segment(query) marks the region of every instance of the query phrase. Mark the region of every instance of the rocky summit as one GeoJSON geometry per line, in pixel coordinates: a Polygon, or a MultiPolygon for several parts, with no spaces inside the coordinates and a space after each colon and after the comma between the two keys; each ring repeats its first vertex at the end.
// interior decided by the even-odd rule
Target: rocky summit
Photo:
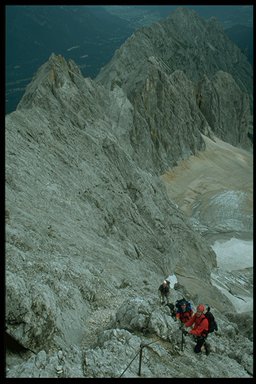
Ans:
{"type": "MultiPolygon", "coordinates": [[[[240,314],[230,298],[211,280],[219,271],[211,241],[214,237],[223,238],[232,232],[252,239],[252,144],[248,134],[252,129],[252,69],[246,58],[228,38],[214,20],[202,21],[195,12],[180,7],[165,20],[138,30],[116,52],[109,64],[103,68],[96,79],[84,78],[76,64],[55,53],[38,70],[15,111],[6,116],[6,204],[5,209],[6,231],[6,377],[22,378],[173,377],[199,378],[204,377],[253,377],[252,343],[252,309],[240,314]],[[209,336],[210,355],[193,353],[194,341],[186,336],[185,345],[181,350],[181,332],[168,307],[159,305],[158,286],[168,275],[176,275],[177,282],[171,291],[171,302],[186,296],[195,308],[200,303],[209,303],[218,322],[218,332],[209,336]],[[219,201],[230,201],[230,195],[235,203],[225,210],[219,201]],[[200,172],[206,169],[204,189],[200,172]],[[218,200],[211,201],[218,186],[218,200]],[[232,171],[237,171],[238,178],[232,179],[232,171]],[[183,171],[189,168],[194,172],[186,175],[183,171]],[[230,209],[237,211],[230,220],[230,209]],[[226,165],[228,171],[226,176],[222,172],[226,165]],[[243,182],[239,184],[239,175],[243,175],[243,182]],[[194,161],[201,163],[194,168],[194,161]]],[[[245,296],[252,295],[252,271],[248,270],[242,279],[236,274],[234,278],[245,296]]]]}

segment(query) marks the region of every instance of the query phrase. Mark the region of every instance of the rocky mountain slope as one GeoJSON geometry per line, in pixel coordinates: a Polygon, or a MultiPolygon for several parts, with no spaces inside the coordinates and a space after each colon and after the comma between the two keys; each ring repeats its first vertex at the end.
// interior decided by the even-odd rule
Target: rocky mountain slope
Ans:
{"type": "MultiPolygon", "coordinates": [[[[224,352],[225,377],[250,377],[252,373],[252,332],[249,323],[247,336],[239,333],[234,305],[211,281],[211,273],[217,266],[215,253],[187,215],[170,196],[160,176],[174,165],[207,148],[207,140],[217,140],[216,136],[232,141],[238,146],[250,148],[250,143],[247,139],[250,117],[248,97],[229,73],[218,72],[217,79],[208,79],[217,85],[220,76],[227,81],[226,91],[231,104],[213,108],[212,114],[218,113],[218,120],[206,116],[206,100],[202,111],[196,96],[197,79],[190,79],[183,69],[172,68],[167,74],[162,55],[155,55],[152,47],[160,28],[165,37],[164,28],[157,25],[143,30],[141,37],[129,39],[108,67],[103,70],[96,82],[84,77],[75,63],[53,54],[38,71],[29,86],[16,111],[6,116],[6,319],[7,333],[23,352],[9,346],[7,352],[7,377],[119,377],[129,363],[142,343],[156,343],[146,351],[143,375],[147,377],[182,377],[180,367],[187,368],[183,377],[222,377],[224,366],[220,364],[216,374],[216,363],[224,352]],[[185,295],[195,306],[200,302],[210,303],[219,319],[220,333],[212,343],[215,354],[211,360],[201,355],[202,367],[198,372],[194,368],[198,358],[192,352],[193,341],[188,339],[185,353],[180,353],[177,323],[173,321],[167,307],[160,307],[157,292],[162,279],[171,273],[177,275],[178,283],[172,294],[172,301],[185,295]],[[222,108],[227,111],[237,102],[241,103],[240,122],[230,127],[232,134],[222,129],[221,122],[222,108]],[[237,349],[237,342],[247,350],[243,357],[237,349]],[[135,61],[134,51],[140,54],[135,61]]],[[[138,376],[136,365],[125,372],[128,377],[138,376]]],[[[187,14],[187,23],[195,26],[195,14],[187,14]]],[[[207,98],[216,93],[211,86],[205,86],[207,98]]]]}
{"type": "Polygon", "coordinates": [[[244,146],[248,148],[248,132],[252,132],[252,120],[250,104],[252,97],[252,68],[245,56],[240,51],[226,36],[219,24],[215,20],[205,21],[199,18],[195,12],[184,8],[179,8],[173,13],[166,20],[141,29],[132,35],[121,48],[117,50],[112,60],[100,72],[96,80],[110,89],[121,84],[128,98],[133,104],[136,112],[134,121],[135,131],[132,135],[132,139],[142,155],[139,160],[141,167],[155,167],[161,172],[169,166],[176,166],[176,161],[194,154],[197,150],[204,149],[204,144],[200,133],[210,136],[210,131],[231,144],[244,146]],[[143,157],[143,166],[140,161],[143,157]]]}
{"type": "Polygon", "coordinates": [[[203,138],[206,144],[206,149],[193,156],[186,160],[181,161],[178,166],[171,169],[161,176],[166,186],[168,194],[171,200],[176,202],[181,210],[190,218],[195,229],[200,230],[201,234],[213,242],[214,238],[220,236],[224,239],[232,236],[243,239],[252,239],[252,232],[253,224],[252,220],[253,204],[253,160],[252,153],[224,142],[216,137],[214,141],[206,137],[203,138]]]}

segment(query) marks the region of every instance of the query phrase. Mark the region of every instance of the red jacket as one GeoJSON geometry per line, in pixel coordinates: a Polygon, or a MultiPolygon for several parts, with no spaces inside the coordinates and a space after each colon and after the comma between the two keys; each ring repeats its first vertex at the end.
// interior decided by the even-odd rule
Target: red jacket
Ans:
{"type": "Polygon", "coordinates": [[[183,312],[178,312],[176,313],[176,317],[177,321],[179,319],[182,323],[186,323],[192,316],[193,315],[193,311],[191,310],[183,312]]]}
{"type": "Polygon", "coordinates": [[[204,314],[203,314],[199,317],[196,316],[196,314],[194,314],[191,319],[186,322],[184,326],[189,327],[193,325],[194,323],[194,327],[188,333],[192,334],[196,336],[200,336],[205,334],[208,331],[209,327],[208,321],[204,314]]]}

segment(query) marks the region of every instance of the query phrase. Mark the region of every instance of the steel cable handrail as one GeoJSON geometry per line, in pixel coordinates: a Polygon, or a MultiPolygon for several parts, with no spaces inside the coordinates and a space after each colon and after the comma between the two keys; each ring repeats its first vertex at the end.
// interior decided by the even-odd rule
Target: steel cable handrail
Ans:
{"type": "Polygon", "coordinates": [[[155,341],[151,342],[147,344],[142,343],[140,344],[140,348],[134,357],[122,373],[119,377],[119,378],[122,377],[122,376],[129,367],[133,361],[134,361],[137,356],[145,346],[146,348],[147,346],[152,344],[158,341],[158,340],[155,341]]]}

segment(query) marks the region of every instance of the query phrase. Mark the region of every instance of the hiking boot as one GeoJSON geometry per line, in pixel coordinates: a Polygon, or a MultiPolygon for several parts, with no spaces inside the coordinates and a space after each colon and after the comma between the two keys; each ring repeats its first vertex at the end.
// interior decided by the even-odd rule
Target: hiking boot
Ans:
{"type": "Polygon", "coordinates": [[[210,348],[209,344],[206,344],[205,342],[204,348],[205,346],[205,350],[207,357],[210,353],[210,348]]]}

